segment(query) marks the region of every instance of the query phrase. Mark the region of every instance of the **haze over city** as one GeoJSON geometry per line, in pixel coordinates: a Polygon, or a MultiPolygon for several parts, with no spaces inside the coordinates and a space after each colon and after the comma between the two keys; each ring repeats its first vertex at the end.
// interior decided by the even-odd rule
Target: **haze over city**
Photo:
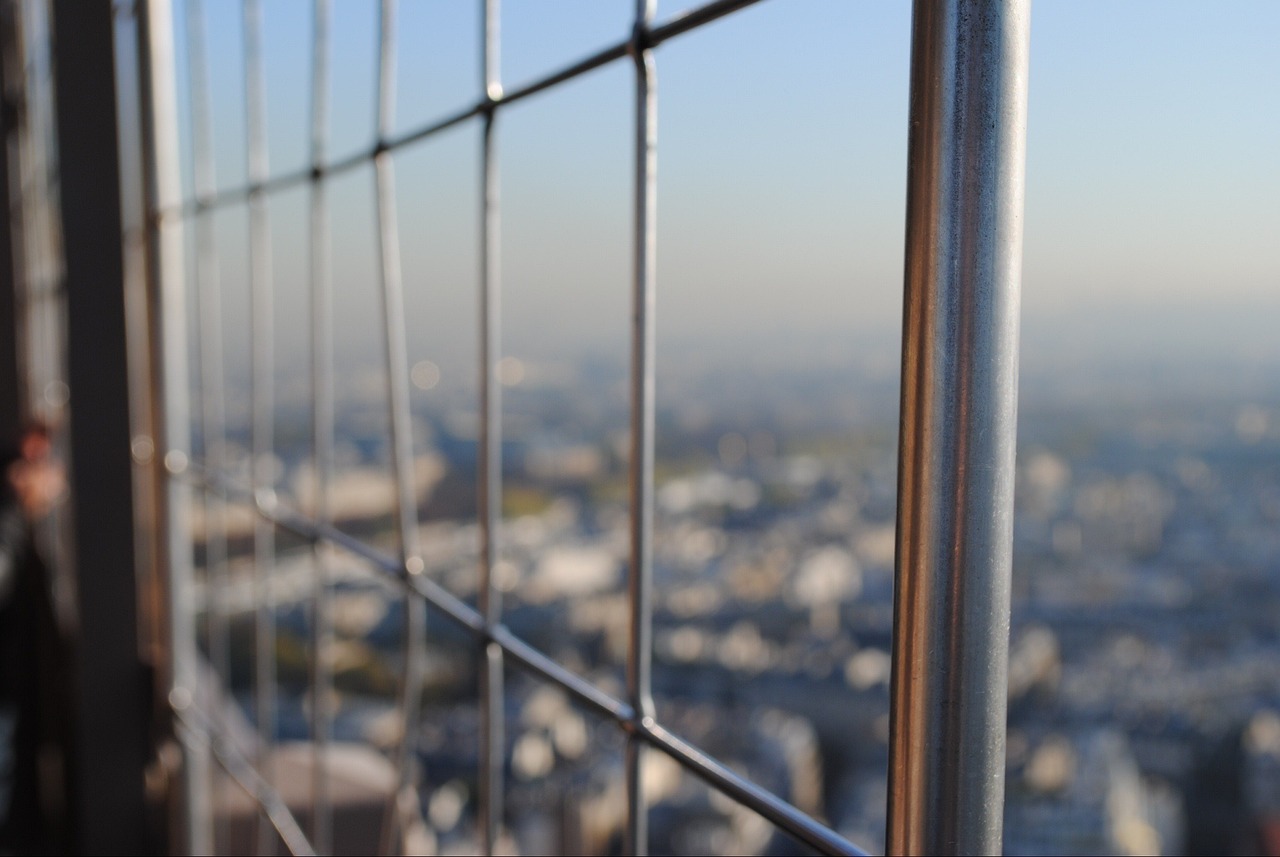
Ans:
{"type": "MultiPolygon", "coordinates": [[[[1245,362],[1277,359],[1277,343],[1264,319],[1280,315],[1280,106],[1280,57],[1274,50],[1280,7],[1271,2],[1042,2],[1033,10],[1024,277],[1024,362],[1031,367],[1077,354],[1153,360],[1216,356],[1245,362]]],[[[803,363],[846,351],[894,362],[900,318],[910,8],[907,3],[782,0],[757,5],[659,48],[659,361],[666,347],[701,348],[729,359],[776,350],[803,363]]],[[[504,348],[512,355],[564,360],[589,352],[625,361],[630,253],[632,125],[630,69],[616,63],[504,112],[497,131],[501,167],[504,348]]],[[[412,352],[474,372],[480,126],[469,123],[395,156],[412,352]]],[[[409,130],[473,104],[479,94],[478,13],[471,3],[406,3],[399,10],[396,129],[409,130]]],[[[627,36],[632,2],[504,3],[502,73],[508,89],[627,36]]],[[[377,359],[372,172],[362,167],[332,182],[334,276],[343,326],[338,347],[351,357],[377,359]]],[[[310,3],[292,0],[264,6],[271,172],[300,170],[308,164],[310,3]]],[[[339,1],[334,8],[330,160],[368,149],[373,140],[377,4],[339,1]]],[[[218,185],[231,188],[245,183],[242,39],[239,15],[209,15],[218,185]]],[[[281,365],[299,365],[305,352],[304,326],[293,322],[305,308],[305,189],[273,197],[271,202],[281,365]]],[[[219,217],[225,282],[244,283],[245,214],[237,209],[219,217]]],[[[247,328],[246,289],[227,288],[229,330],[247,328]]],[[[188,107],[184,57],[179,55],[182,110],[188,107]]],[[[663,2],[659,21],[683,8],[663,2]]]]}

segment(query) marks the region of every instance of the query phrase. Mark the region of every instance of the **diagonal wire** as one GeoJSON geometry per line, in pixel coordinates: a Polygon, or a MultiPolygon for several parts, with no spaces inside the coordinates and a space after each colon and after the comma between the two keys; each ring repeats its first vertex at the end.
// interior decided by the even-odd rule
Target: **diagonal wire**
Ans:
{"type": "Polygon", "coordinates": [[[217,763],[256,804],[290,854],[305,857],[318,854],[305,836],[292,812],[277,790],[225,735],[218,724],[208,720],[200,710],[192,705],[181,706],[173,705],[172,709],[181,727],[179,737],[187,746],[206,739],[217,763]]]}
{"type": "MultiPolygon", "coordinates": [[[[310,186],[309,239],[310,244],[312,425],[314,488],[313,513],[320,524],[331,524],[330,493],[334,456],[334,364],[332,279],[329,263],[329,222],[326,192],[322,171],[327,144],[330,0],[315,0],[313,9],[311,131],[312,182],[310,186]]],[[[331,611],[331,547],[318,539],[313,542],[314,577],[311,631],[311,688],[313,759],[311,838],[318,852],[327,854],[332,848],[332,812],[328,750],[333,727],[331,654],[333,639],[331,611]]]]}

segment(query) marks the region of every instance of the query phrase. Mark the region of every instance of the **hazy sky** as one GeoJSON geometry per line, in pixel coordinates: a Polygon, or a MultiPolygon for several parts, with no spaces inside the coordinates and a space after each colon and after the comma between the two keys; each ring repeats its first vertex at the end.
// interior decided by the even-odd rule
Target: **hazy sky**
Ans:
{"type": "MultiPolygon", "coordinates": [[[[1033,7],[1024,292],[1025,350],[1029,360],[1067,346],[1177,354],[1190,346],[1274,356],[1279,352],[1268,318],[1280,319],[1280,11],[1280,3],[1040,0],[1033,7]]],[[[712,25],[666,43],[657,50],[659,97],[659,345],[674,348],[701,341],[816,355],[871,341],[890,362],[900,323],[910,5],[904,0],[766,0],[712,25]]],[[[571,358],[586,350],[626,358],[630,247],[633,72],[624,60],[499,113],[505,337],[511,354],[571,358]]],[[[479,124],[474,121],[395,157],[413,359],[474,354],[479,124]]],[[[407,130],[473,103],[479,94],[478,8],[471,0],[407,0],[400,7],[397,126],[407,130]]],[[[509,89],[626,36],[632,0],[505,0],[502,21],[502,76],[509,89]]],[[[285,172],[305,165],[308,141],[310,4],[304,0],[266,0],[271,169],[285,172]]],[[[332,183],[334,262],[344,345],[378,347],[371,170],[361,168],[332,183]]],[[[376,2],[349,0],[335,3],[331,155],[339,158],[372,142],[376,2]]],[[[239,186],[245,178],[241,23],[237,4],[208,0],[220,185],[239,186]]],[[[299,189],[272,200],[283,359],[303,353],[306,193],[299,189]]],[[[244,315],[244,211],[219,215],[231,330],[244,315]]],[[[186,104],[185,51],[179,51],[179,94],[186,104]]],[[[662,2],[659,21],[691,4],[662,2]]]]}

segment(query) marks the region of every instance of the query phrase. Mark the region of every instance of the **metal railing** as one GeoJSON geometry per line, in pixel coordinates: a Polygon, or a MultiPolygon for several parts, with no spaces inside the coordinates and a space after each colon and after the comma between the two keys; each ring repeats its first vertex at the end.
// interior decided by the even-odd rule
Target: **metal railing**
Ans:
{"type": "Polygon", "coordinates": [[[1029,3],[917,2],[913,30],[898,499],[887,849],[894,853],[996,853],[1001,849],[1011,572],[1029,21],[1029,3]]]}
{"type": "MultiPolygon", "coordinates": [[[[145,210],[125,245],[146,248],[151,436],[134,436],[135,460],[156,467],[156,533],[168,600],[167,694],[183,743],[184,851],[213,850],[209,764],[219,763],[261,807],[260,850],[273,849],[277,834],[293,853],[325,852],[333,841],[325,748],[334,724],[328,701],[332,550],[348,553],[401,587],[406,627],[397,705],[404,728],[395,755],[398,783],[383,826],[383,852],[393,852],[407,824],[398,809],[418,800],[412,762],[428,611],[468,632],[482,652],[479,827],[483,850],[492,854],[503,826],[504,673],[511,664],[560,689],[625,732],[626,852],[646,853],[648,813],[641,782],[647,752],[658,751],[810,847],[824,853],[863,853],[836,832],[682,740],[656,720],[651,690],[655,398],[656,47],[757,1],[715,0],[663,23],[655,21],[655,0],[637,0],[630,33],[600,50],[517,89],[504,91],[499,66],[500,2],[481,2],[479,98],[453,113],[408,132],[393,134],[396,3],[382,0],[378,13],[375,145],[350,157],[329,161],[330,1],[315,0],[311,44],[310,165],[294,172],[272,174],[267,159],[263,32],[259,0],[244,4],[247,184],[220,191],[215,183],[208,47],[201,0],[187,0],[185,52],[189,66],[193,196],[180,192],[174,22],[170,0],[138,0],[115,9],[134,35],[145,210]],[[631,314],[628,603],[630,607],[625,697],[610,695],[514,635],[503,623],[502,588],[494,573],[502,494],[499,231],[501,219],[496,129],[507,106],[624,59],[634,66],[634,163],[631,314]],[[393,169],[396,153],[468,121],[480,124],[479,600],[472,608],[427,576],[417,534],[404,302],[393,169]],[[334,177],[368,164],[373,167],[388,425],[391,437],[396,547],[390,554],[335,527],[331,502],[335,440],[334,323],[327,186],[334,177]],[[316,483],[305,512],[281,501],[272,490],[274,335],[269,196],[303,186],[309,194],[311,432],[316,483]],[[270,580],[279,532],[301,537],[314,549],[311,640],[313,770],[311,822],[305,832],[276,790],[267,761],[276,723],[275,608],[270,580]],[[232,501],[252,506],[256,593],[254,697],[260,756],[250,759],[225,736],[217,713],[202,710],[189,506],[193,492],[205,510],[208,650],[216,676],[229,677],[229,633],[219,593],[228,581],[227,510],[232,501]],[[234,205],[247,206],[251,304],[251,467],[246,481],[229,470],[220,277],[214,213],[234,205]],[[199,395],[193,397],[187,372],[188,340],[196,344],[199,395]],[[188,226],[195,258],[189,283],[183,256],[188,226]],[[191,434],[193,400],[203,440],[198,455],[191,434]],[[200,322],[190,337],[186,301],[195,301],[200,322]],[[140,441],[154,443],[155,456],[138,453],[140,441]]],[[[889,849],[896,853],[993,852],[1000,849],[1009,586],[1028,17],[1028,0],[917,0],[914,18],[890,766],[889,849]]]]}

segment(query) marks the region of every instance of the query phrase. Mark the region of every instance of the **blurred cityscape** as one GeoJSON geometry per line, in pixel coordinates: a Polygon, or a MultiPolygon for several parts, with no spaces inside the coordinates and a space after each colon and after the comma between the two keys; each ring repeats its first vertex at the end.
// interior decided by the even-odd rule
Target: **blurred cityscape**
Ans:
{"type": "MultiPolygon", "coordinates": [[[[1024,376],[1019,444],[1005,831],[1007,854],[1280,853],[1280,386],[1260,368],[1105,369],[1075,380],[1024,376]]],[[[653,677],[662,723],[867,848],[883,848],[895,514],[896,368],[733,372],[673,359],[659,380],[653,677]]],[[[504,389],[504,513],[499,574],[510,629],[599,686],[620,696],[627,635],[626,375],[604,359],[557,364],[507,359],[499,366],[504,389]]],[[[621,733],[550,688],[508,668],[508,849],[522,853],[617,853],[625,814],[621,733]]],[[[426,572],[456,595],[474,603],[477,579],[475,390],[426,360],[414,366],[416,480],[426,572]]],[[[421,838],[443,854],[475,850],[479,659],[472,640],[446,620],[429,613],[430,656],[418,742],[423,790],[421,838]]],[[[399,735],[393,710],[403,617],[396,591],[354,559],[336,555],[336,738],[391,750],[399,735]]],[[[765,822],[652,751],[646,778],[654,853],[805,853],[765,822]]],[[[339,527],[393,550],[383,379],[376,372],[340,377],[339,458],[332,499],[339,527]]],[[[273,580],[279,606],[280,741],[307,741],[310,549],[281,540],[273,580]]],[[[251,711],[252,515],[232,506],[229,516],[233,691],[251,711]]],[[[311,496],[307,399],[301,394],[278,411],[279,496],[305,508],[311,496]]],[[[243,459],[248,436],[231,435],[230,445],[243,459]]],[[[193,509],[199,539],[206,509],[193,509]]]]}

